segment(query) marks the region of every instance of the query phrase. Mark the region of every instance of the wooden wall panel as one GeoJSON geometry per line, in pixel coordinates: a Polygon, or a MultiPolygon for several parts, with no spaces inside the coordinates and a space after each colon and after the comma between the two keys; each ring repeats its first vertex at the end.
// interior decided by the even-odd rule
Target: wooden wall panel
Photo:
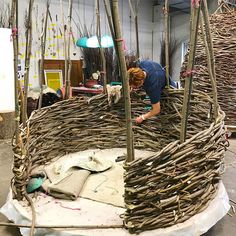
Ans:
{"type": "MultiPolygon", "coordinates": [[[[80,60],[71,60],[72,64],[71,77],[71,86],[74,87],[78,87],[79,83],[81,83],[83,80],[82,62],[81,60],[80,60]]],[[[63,76],[63,81],[64,83],[65,73],[65,61],[63,60],[59,60],[48,59],[44,60],[44,69],[57,69],[62,70],[63,76]]],[[[40,64],[40,61],[39,62],[40,64]]]]}

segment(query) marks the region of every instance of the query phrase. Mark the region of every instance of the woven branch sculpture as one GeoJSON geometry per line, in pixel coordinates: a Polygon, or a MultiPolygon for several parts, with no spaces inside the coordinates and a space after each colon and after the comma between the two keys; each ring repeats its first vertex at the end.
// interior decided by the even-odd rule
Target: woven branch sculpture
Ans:
{"type": "MultiPolygon", "coordinates": [[[[162,114],[156,118],[148,121],[142,125],[133,127],[135,149],[153,150],[156,154],[145,159],[139,159],[125,165],[125,202],[127,210],[123,217],[125,226],[134,232],[172,225],[184,221],[193,215],[207,207],[207,203],[214,197],[217,191],[217,185],[222,171],[221,167],[227,142],[224,137],[223,121],[224,113],[220,114],[219,123],[213,124],[211,110],[212,100],[208,95],[201,92],[192,94],[187,141],[181,144],[178,140],[180,133],[180,113],[182,108],[183,90],[166,90],[163,99],[162,114]]],[[[13,190],[17,199],[22,199],[26,192],[26,185],[32,170],[39,165],[52,162],[56,158],[67,153],[85,150],[91,148],[112,148],[126,146],[125,127],[125,114],[123,100],[112,107],[109,107],[106,95],[98,95],[88,100],[81,98],[66,100],[34,112],[28,121],[28,128],[22,131],[23,146],[27,148],[23,153],[19,148],[14,148],[14,185],[13,190]]],[[[138,94],[134,94],[132,101],[132,115],[136,116],[142,113],[145,103],[138,94]]]]}
{"type": "MultiPolygon", "coordinates": [[[[236,64],[236,20],[236,11],[227,11],[229,12],[217,13],[213,14],[210,19],[210,25],[212,34],[214,50],[215,59],[215,63],[218,97],[221,108],[226,114],[225,124],[230,125],[236,126],[236,76],[235,72],[236,64]]],[[[199,31],[200,38],[196,47],[195,68],[196,72],[193,76],[195,81],[193,89],[203,91],[210,94],[212,90],[211,85],[208,78],[208,71],[206,63],[206,56],[204,48],[204,43],[202,39],[202,35],[199,31]]],[[[182,68],[182,75],[186,70],[186,60],[185,64],[182,68]]]]}
{"type": "MultiPolygon", "coordinates": [[[[139,232],[173,225],[184,221],[204,210],[217,193],[220,177],[224,170],[223,165],[224,154],[228,143],[225,138],[224,121],[225,116],[221,109],[217,109],[217,117],[214,109],[215,101],[206,93],[195,88],[190,97],[190,104],[188,112],[187,133],[186,139],[182,144],[179,140],[180,136],[184,91],[183,89],[166,89],[162,95],[161,106],[161,114],[154,118],[146,121],[138,126],[133,124],[134,145],[135,149],[151,150],[155,153],[148,157],[133,160],[124,164],[125,173],[124,178],[125,193],[124,198],[126,210],[123,215],[124,227],[131,232],[139,232]]],[[[33,112],[27,123],[27,127],[21,130],[21,139],[18,145],[14,146],[14,162],[13,171],[14,175],[12,187],[15,198],[20,200],[27,196],[26,187],[30,176],[33,170],[40,165],[52,162],[57,158],[65,154],[93,148],[104,148],[126,147],[125,106],[122,100],[110,107],[106,95],[102,94],[88,99],[82,97],[63,101],[37,111],[33,112]]],[[[133,93],[131,98],[132,110],[131,114],[133,118],[143,113],[147,104],[140,93],[133,93]]],[[[208,80],[208,75],[206,70],[203,77],[208,80]]],[[[220,63],[226,64],[230,63],[221,60],[220,63]]]]}

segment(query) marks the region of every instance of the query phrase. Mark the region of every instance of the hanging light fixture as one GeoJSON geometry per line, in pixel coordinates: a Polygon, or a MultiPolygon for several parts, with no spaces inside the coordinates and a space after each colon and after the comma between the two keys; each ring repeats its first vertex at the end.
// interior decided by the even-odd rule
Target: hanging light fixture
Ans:
{"type": "Polygon", "coordinates": [[[87,47],[90,48],[99,48],[99,44],[97,36],[93,36],[89,38],[87,42],[87,47]]]}
{"type": "MultiPolygon", "coordinates": [[[[76,44],[78,47],[89,48],[99,48],[99,42],[97,36],[91,36],[90,38],[84,37],[81,38],[77,40],[76,44]]],[[[104,35],[101,39],[101,46],[102,48],[106,48],[113,47],[114,45],[112,37],[107,35],[104,35]]]]}
{"type": "Polygon", "coordinates": [[[0,56],[0,113],[5,113],[15,111],[15,95],[14,91],[15,89],[14,74],[13,53],[13,43],[11,39],[11,33],[12,35],[11,29],[1,28],[0,29],[0,35],[1,39],[0,50],[1,51],[0,56]]]}
{"type": "Polygon", "coordinates": [[[77,46],[80,47],[87,48],[87,44],[88,38],[87,37],[83,37],[79,39],[78,39],[76,43],[77,46]]]}
{"type": "Polygon", "coordinates": [[[103,48],[107,48],[115,46],[114,45],[112,37],[107,35],[104,35],[101,39],[101,45],[103,48]]]}

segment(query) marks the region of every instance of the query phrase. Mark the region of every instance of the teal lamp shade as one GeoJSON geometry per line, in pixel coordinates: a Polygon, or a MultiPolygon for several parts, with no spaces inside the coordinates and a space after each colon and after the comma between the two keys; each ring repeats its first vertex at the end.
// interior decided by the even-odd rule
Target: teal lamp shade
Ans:
{"type": "Polygon", "coordinates": [[[107,48],[115,46],[114,45],[112,37],[107,35],[104,35],[101,39],[101,45],[103,48],[107,48]]]}
{"type": "Polygon", "coordinates": [[[76,43],[77,46],[80,47],[87,48],[87,44],[88,38],[87,37],[83,37],[79,39],[78,39],[76,43]]]}
{"type": "Polygon", "coordinates": [[[99,44],[97,36],[93,36],[89,38],[88,37],[87,43],[87,47],[90,48],[99,48],[99,44]]]}

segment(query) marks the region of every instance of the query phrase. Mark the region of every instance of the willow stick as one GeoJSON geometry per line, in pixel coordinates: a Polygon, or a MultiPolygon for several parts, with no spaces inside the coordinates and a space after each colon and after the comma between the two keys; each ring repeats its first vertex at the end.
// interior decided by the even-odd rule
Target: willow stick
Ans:
{"type": "Polygon", "coordinates": [[[212,86],[212,92],[214,104],[214,112],[215,120],[217,119],[219,112],[219,106],[217,92],[216,77],[214,55],[213,46],[213,42],[210,28],[209,15],[208,11],[207,2],[206,0],[203,0],[203,3],[201,9],[202,22],[202,26],[203,27],[201,27],[205,45],[207,59],[207,63],[208,67],[209,75],[212,86]],[[205,29],[205,33],[204,34],[204,29],[205,29]],[[203,28],[204,27],[205,25],[205,28],[203,28]]]}
{"type": "Polygon", "coordinates": [[[131,109],[131,105],[130,96],[129,85],[128,81],[127,70],[124,53],[122,46],[123,39],[122,38],[120,23],[119,12],[118,0],[115,0],[110,2],[111,4],[113,19],[114,30],[116,39],[115,42],[117,44],[118,54],[118,58],[120,62],[122,83],[124,92],[125,106],[126,126],[127,149],[127,157],[126,162],[130,162],[134,160],[134,153],[133,134],[132,130],[131,109]]]}
{"type": "Polygon", "coordinates": [[[28,89],[29,79],[30,61],[31,52],[32,42],[32,12],[34,0],[30,0],[29,3],[28,10],[26,35],[26,39],[25,58],[25,65],[24,84],[24,100],[23,113],[22,118],[23,116],[22,124],[23,122],[23,127],[26,127],[27,113],[27,107],[28,89]]]}
{"type": "MultiPolygon", "coordinates": [[[[65,60],[65,73],[67,74],[65,82],[65,99],[68,99],[70,96],[70,84],[71,76],[72,64],[70,56],[70,44],[72,36],[71,20],[72,18],[72,9],[73,1],[71,0],[69,0],[68,13],[67,29],[68,32],[67,37],[67,41],[66,39],[67,44],[65,42],[66,47],[65,51],[67,51],[66,56],[67,54],[67,58],[65,60]]],[[[66,38],[66,36],[64,37],[66,38]]]]}
{"type": "MultiPolygon", "coordinates": [[[[115,38],[114,31],[112,23],[112,17],[108,9],[108,5],[107,1],[109,0],[103,0],[106,14],[107,18],[110,31],[110,32],[112,36],[113,42],[114,42],[115,42],[115,38]]],[[[114,48],[116,53],[117,56],[118,54],[117,44],[114,43],[114,48]]],[[[119,63],[119,59],[118,62],[118,66],[120,69],[119,63]]],[[[119,73],[120,75],[120,70],[119,73]]]]}
{"type": "MultiPolygon", "coordinates": [[[[66,86],[67,81],[66,83],[67,80],[68,82],[68,66],[67,49],[67,42],[66,37],[67,29],[67,25],[65,25],[64,16],[63,4],[63,0],[60,0],[61,14],[61,18],[63,29],[63,38],[64,48],[63,46],[64,52],[64,61],[65,65],[64,66],[64,74],[65,88],[66,86]]],[[[66,100],[66,95],[65,98],[66,100]]],[[[66,92],[66,88],[65,89],[66,92]]]]}
{"type": "MultiPolygon", "coordinates": [[[[19,5],[18,0],[16,2],[16,27],[18,30],[19,26],[19,17],[18,13],[19,5]]],[[[19,37],[17,37],[17,48],[19,48],[19,37]]]]}
{"type": "Polygon", "coordinates": [[[19,0],[12,0],[11,12],[10,21],[10,25],[12,29],[13,46],[14,60],[14,73],[15,99],[15,144],[18,145],[19,143],[19,131],[20,113],[19,108],[18,89],[18,42],[17,44],[18,39],[16,38],[18,38],[16,21],[17,9],[17,1],[19,0]]]}
{"type": "Polygon", "coordinates": [[[24,195],[26,199],[29,203],[31,208],[32,214],[32,220],[30,229],[30,233],[29,236],[33,236],[34,234],[35,225],[36,219],[36,212],[34,206],[34,204],[32,200],[28,195],[29,194],[26,194],[24,195]]]}
{"type": "Polygon", "coordinates": [[[190,98],[192,90],[192,73],[194,66],[194,61],[196,49],[197,39],[197,34],[199,22],[200,8],[199,4],[193,5],[192,3],[193,10],[191,10],[192,17],[191,15],[192,22],[191,25],[192,26],[191,30],[190,41],[190,49],[187,68],[188,75],[185,79],[185,84],[184,95],[182,113],[181,126],[180,139],[181,143],[185,142],[187,130],[187,123],[189,111],[190,103],[190,98]]]}
{"type": "Polygon", "coordinates": [[[169,59],[169,1],[167,0],[165,0],[165,8],[164,6],[165,10],[164,11],[165,21],[164,26],[165,24],[165,66],[166,78],[166,82],[168,89],[170,85],[169,78],[169,62],[170,64],[169,59]]]}
{"type": "Polygon", "coordinates": [[[102,47],[101,42],[101,33],[100,16],[100,7],[99,0],[96,0],[96,13],[97,23],[96,34],[98,39],[99,45],[99,50],[101,61],[101,67],[102,71],[101,75],[103,79],[103,90],[105,94],[106,92],[107,79],[106,72],[106,61],[105,57],[104,50],[102,47]]]}
{"type": "MultiPolygon", "coordinates": [[[[136,39],[136,51],[137,49],[136,54],[136,58],[137,60],[140,56],[139,40],[138,25],[138,17],[137,13],[136,13],[134,21],[135,21],[135,25],[136,39]]],[[[137,9],[137,4],[136,7],[137,9]]]]}
{"type": "Polygon", "coordinates": [[[40,91],[39,102],[38,109],[40,110],[42,106],[43,87],[44,70],[44,66],[45,50],[46,42],[47,30],[47,26],[49,13],[49,9],[50,3],[49,5],[49,0],[47,2],[46,8],[46,12],[44,20],[44,26],[43,31],[40,38],[41,42],[41,56],[39,72],[39,79],[40,91]]]}
{"type": "MultiPolygon", "coordinates": [[[[112,18],[108,9],[108,5],[107,0],[103,0],[104,5],[107,18],[110,31],[110,32],[112,36],[113,40],[115,39],[113,26],[112,23],[112,18]]],[[[115,50],[117,51],[116,44],[113,46],[115,46],[115,50]]]]}
{"type": "MultiPolygon", "coordinates": [[[[101,229],[118,228],[122,228],[125,226],[121,225],[77,225],[79,226],[75,225],[35,225],[34,229],[35,228],[39,228],[52,229],[85,229],[83,230],[90,229],[101,229]]],[[[0,226],[16,227],[23,228],[29,228],[33,227],[31,225],[23,224],[19,224],[3,222],[0,222],[0,226]]]]}
{"type": "Polygon", "coordinates": [[[137,0],[135,4],[136,4],[135,7],[135,12],[132,5],[131,0],[129,0],[129,2],[130,10],[133,16],[135,24],[135,28],[136,40],[136,58],[137,60],[140,56],[139,40],[138,25],[138,3],[139,1],[137,0]]]}

